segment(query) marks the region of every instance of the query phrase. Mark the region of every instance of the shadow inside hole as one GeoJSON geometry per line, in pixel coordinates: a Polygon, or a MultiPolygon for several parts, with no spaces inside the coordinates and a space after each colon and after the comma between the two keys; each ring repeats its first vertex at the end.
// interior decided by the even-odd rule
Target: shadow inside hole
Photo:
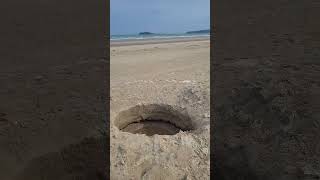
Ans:
{"type": "Polygon", "coordinates": [[[181,129],[173,124],[170,123],[162,120],[142,120],[144,121],[129,123],[125,128],[121,129],[122,131],[137,134],[146,134],[147,136],[151,136],[156,134],[161,135],[173,135],[179,133],[179,132],[181,129]]]}
{"type": "Polygon", "coordinates": [[[149,136],[156,135],[154,134],[161,135],[173,135],[178,133],[181,131],[186,131],[193,130],[192,122],[189,116],[178,111],[171,106],[162,104],[151,104],[149,105],[138,105],[127,110],[123,111],[119,113],[115,120],[115,125],[120,131],[127,132],[135,134],[145,134],[149,136]]]}

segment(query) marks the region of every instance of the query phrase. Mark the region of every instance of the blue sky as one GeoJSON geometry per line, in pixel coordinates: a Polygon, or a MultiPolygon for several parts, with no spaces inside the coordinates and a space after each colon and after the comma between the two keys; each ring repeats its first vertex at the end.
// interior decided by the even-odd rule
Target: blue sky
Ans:
{"type": "Polygon", "coordinates": [[[195,30],[208,29],[210,28],[210,0],[111,0],[110,3],[110,21],[111,35],[130,34],[136,34],[145,31],[157,33],[177,33],[195,30]]]}

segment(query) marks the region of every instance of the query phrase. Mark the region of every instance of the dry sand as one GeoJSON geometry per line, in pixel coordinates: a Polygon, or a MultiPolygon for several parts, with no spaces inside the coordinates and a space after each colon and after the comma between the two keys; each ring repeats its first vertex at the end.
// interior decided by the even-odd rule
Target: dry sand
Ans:
{"type": "MultiPolygon", "coordinates": [[[[208,38],[201,39],[165,40],[160,41],[154,40],[125,43],[111,43],[110,81],[111,99],[110,105],[111,127],[110,135],[111,139],[111,179],[209,179],[210,157],[209,153],[210,97],[209,89],[210,85],[210,42],[208,38]],[[168,120],[174,126],[184,130],[177,133],[172,129],[173,135],[157,135],[150,136],[121,131],[120,128],[127,125],[139,116],[144,119],[161,120],[168,120]]],[[[170,131],[169,126],[155,122],[156,126],[148,127],[148,131],[155,131],[160,125],[164,133],[166,128],[170,131]]],[[[135,129],[135,132],[141,132],[140,126],[134,124],[129,129],[135,129]]]]}
{"type": "Polygon", "coordinates": [[[213,107],[214,113],[214,125],[212,129],[214,140],[213,150],[214,154],[211,164],[215,179],[232,180],[236,179],[255,180],[299,180],[320,179],[320,120],[320,73],[319,52],[320,36],[319,32],[320,21],[313,21],[314,17],[319,16],[315,7],[320,6],[317,1],[269,1],[216,1],[214,12],[215,16],[215,37],[213,37],[214,46],[211,71],[213,79],[211,95],[214,99],[213,107]]]}
{"type": "Polygon", "coordinates": [[[103,38],[109,28],[106,25],[109,19],[106,15],[107,1],[63,0],[45,1],[32,0],[17,3],[11,0],[4,0],[1,4],[0,19],[1,23],[0,38],[0,126],[0,180],[7,180],[19,179],[24,180],[37,180],[44,179],[49,180],[86,179],[106,179],[108,173],[106,166],[106,154],[107,149],[105,136],[101,136],[102,129],[106,131],[106,106],[108,78],[106,74],[108,66],[108,56],[104,53],[106,49],[106,42],[103,38]]]}

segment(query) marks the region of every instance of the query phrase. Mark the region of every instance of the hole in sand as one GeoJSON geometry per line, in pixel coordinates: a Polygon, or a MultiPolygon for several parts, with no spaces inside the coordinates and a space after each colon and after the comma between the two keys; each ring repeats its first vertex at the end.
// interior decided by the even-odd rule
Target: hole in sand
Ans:
{"type": "Polygon", "coordinates": [[[145,134],[151,136],[156,134],[161,135],[173,135],[179,133],[180,130],[185,131],[194,130],[192,122],[189,116],[168,105],[158,104],[151,104],[149,105],[138,105],[127,110],[120,112],[119,114],[115,119],[115,124],[121,131],[128,132],[135,134],[145,134]]]}

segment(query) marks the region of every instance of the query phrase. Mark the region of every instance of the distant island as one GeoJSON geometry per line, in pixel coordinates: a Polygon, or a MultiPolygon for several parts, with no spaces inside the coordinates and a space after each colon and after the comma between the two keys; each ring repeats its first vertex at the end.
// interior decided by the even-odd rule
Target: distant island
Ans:
{"type": "Polygon", "coordinates": [[[155,33],[147,32],[140,32],[139,35],[151,35],[155,33]]]}
{"type": "Polygon", "coordinates": [[[202,33],[210,33],[210,29],[206,30],[202,30],[194,31],[189,31],[185,33],[189,34],[202,33]]]}

